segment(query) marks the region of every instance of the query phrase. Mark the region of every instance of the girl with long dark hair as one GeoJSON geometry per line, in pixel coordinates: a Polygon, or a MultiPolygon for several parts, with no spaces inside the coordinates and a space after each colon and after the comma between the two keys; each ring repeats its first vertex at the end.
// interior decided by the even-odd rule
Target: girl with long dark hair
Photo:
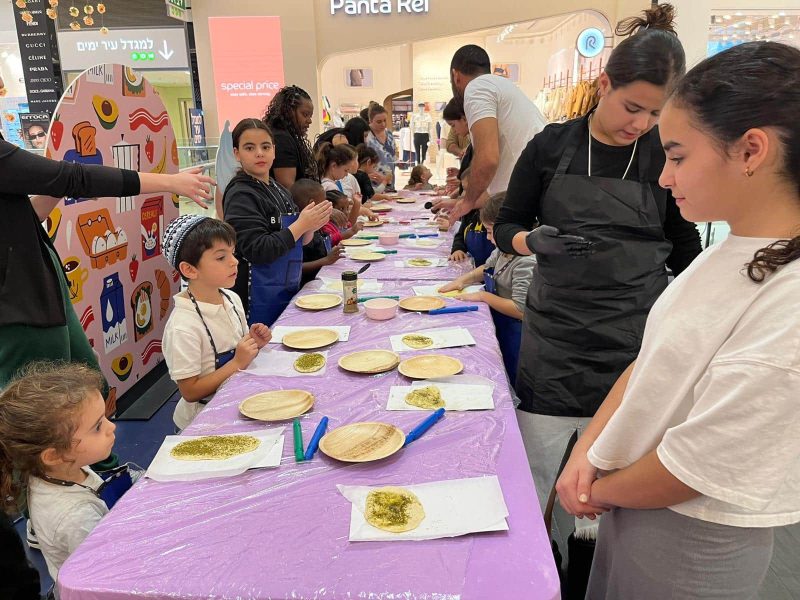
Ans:
{"type": "Polygon", "coordinates": [[[561,502],[570,513],[580,516],[610,510],[600,518],[599,538],[587,598],[633,599],[702,598],[748,599],[757,597],[771,560],[774,527],[800,522],[800,417],[796,406],[800,387],[800,316],[796,309],[800,288],[800,57],[799,49],[769,41],[742,44],[701,62],[684,77],[663,110],[659,134],[668,158],[659,182],[673,194],[683,216],[692,221],[727,221],[732,233],[726,240],[705,250],[662,294],[648,316],[641,349],[634,365],[625,371],[576,445],[557,487],[561,502]]]}

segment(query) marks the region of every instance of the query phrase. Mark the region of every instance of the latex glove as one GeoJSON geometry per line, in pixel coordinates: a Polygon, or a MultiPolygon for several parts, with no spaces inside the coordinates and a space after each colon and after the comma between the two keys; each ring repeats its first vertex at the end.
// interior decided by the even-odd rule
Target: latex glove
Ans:
{"type": "Polygon", "coordinates": [[[580,236],[562,235],[556,227],[546,225],[542,225],[530,232],[526,238],[526,244],[533,253],[538,255],[584,257],[590,254],[592,243],[580,236]]]}

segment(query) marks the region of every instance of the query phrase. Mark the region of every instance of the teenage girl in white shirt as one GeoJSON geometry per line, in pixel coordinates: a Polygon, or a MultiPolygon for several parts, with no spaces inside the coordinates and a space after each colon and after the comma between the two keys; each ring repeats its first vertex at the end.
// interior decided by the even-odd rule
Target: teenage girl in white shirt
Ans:
{"type": "Polygon", "coordinates": [[[749,598],[757,596],[772,557],[772,527],[800,522],[800,334],[800,155],[800,49],[765,41],[739,45],[700,63],[679,83],[660,118],[660,136],[668,159],[659,183],[671,191],[685,219],[697,222],[728,221],[732,236],[707,250],[665,290],[649,314],[639,358],[622,374],[574,449],[556,488],[567,512],[592,518],[603,512],[587,599],[749,598]]]}

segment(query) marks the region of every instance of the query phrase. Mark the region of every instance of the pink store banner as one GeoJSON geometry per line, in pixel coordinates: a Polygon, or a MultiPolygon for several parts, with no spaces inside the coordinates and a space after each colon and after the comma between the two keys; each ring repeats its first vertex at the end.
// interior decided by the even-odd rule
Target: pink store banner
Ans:
{"type": "Polygon", "coordinates": [[[244,17],[211,17],[208,21],[219,129],[223,130],[225,121],[229,120],[234,127],[243,118],[262,118],[273,96],[284,86],[284,68],[280,17],[269,17],[248,16],[244,17]]]}
{"type": "MultiPolygon", "coordinates": [[[[173,294],[179,290],[178,276],[162,255],[161,242],[164,226],[178,216],[177,197],[166,194],[149,194],[130,197],[108,198],[68,198],[51,213],[46,222],[47,230],[59,253],[66,272],[73,307],[99,359],[101,369],[118,398],[162,360],[161,341],[173,294]]],[[[119,64],[101,64],[84,71],[66,90],[57,107],[48,132],[47,156],[57,160],[116,167],[151,173],[177,173],[179,164],[175,135],[162,100],[140,73],[119,64]]]]}

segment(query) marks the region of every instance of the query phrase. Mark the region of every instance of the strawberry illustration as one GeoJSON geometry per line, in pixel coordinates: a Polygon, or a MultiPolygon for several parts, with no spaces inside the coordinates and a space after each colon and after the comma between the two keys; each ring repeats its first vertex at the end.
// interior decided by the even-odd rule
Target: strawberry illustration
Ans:
{"type": "Polygon", "coordinates": [[[154,143],[148,135],[146,139],[145,149],[145,153],[147,157],[149,162],[152,163],[154,158],[154,143]]]}
{"type": "Polygon", "coordinates": [[[139,263],[135,254],[134,254],[129,264],[129,271],[131,278],[132,282],[135,282],[138,273],[139,263]]]}
{"type": "Polygon", "coordinates": [[[55,113],[51,127],[51,131],[50,131],[53,148],[58,151],[63,137],[64,127],[63,123],[60,120],[60,115],[55,113]]]}

